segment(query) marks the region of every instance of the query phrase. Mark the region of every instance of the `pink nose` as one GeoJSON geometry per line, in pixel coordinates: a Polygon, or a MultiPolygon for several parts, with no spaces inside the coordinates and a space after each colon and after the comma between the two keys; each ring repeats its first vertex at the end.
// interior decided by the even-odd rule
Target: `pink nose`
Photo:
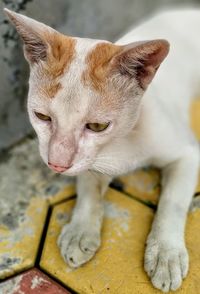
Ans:
{"type": "Polygon", "coordinates": [[[48,163],[49,167],[53,170],[57,172],[63,172],[70,168],[72,166],[67,166],[65,167],[54,165],[49,162],[48,163]]]}

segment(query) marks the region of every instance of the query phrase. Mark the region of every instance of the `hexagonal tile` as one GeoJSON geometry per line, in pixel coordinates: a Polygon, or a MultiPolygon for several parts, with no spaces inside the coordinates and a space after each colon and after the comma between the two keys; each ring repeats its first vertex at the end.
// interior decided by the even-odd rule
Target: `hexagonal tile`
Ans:
{"type": "Polygon", "coordinates": [[[190,111],[191,122],[191,126],[197,138],[200,139],[200,96],[199,98],[192,101],[190,111]]]}
{"type": "Polygon", "coordinates": [[[102,235],[103,239],[101,248],[95,257],[87,264],[79,269],[73,270],[68,267],[64,262],[56,245],[56,241],[62,226],[69,218],[70,213],[75,201],[68,201],[59,205],[55,206],[53,212],[50,223],[40,265],[44,270],[57,278],[74,290],[80,293],[133,293],[131,289],[135,288],[135,283],[139,282],[141,286],[148,280],[142,269],[144,246],[146,237],[153,214],[151,210],[139,203],[130,199],[119,192],[109,189],[106,199],[105,206],[106,215],[104,223],[102,235]]]}
{"type": "Polygon", "coordinates": [[[27,207],[21,203],[21,206],[15,209],[20,211],[13,211],[13,215],[9,212],[8,214],[5,213],[0,226],[0,280],[11,275],[15,274],[20,271],[24,270],[33,266],[36,258],[37,252],[46,218],[48,206],[46,201],[39,198],[33,198],[30,203],[27,207]]]}
{"type": "Polygon", "coordinates": [[[74,196],[76,192],[75,186],[73,185],[69,185],[65,187],[59,191],[55,194],[51,194],[47,196],[47,198],[50,204],[53,205],[58,204],[56,203],[62,202],[62,201],[70,198],[74,196]]]}
{"type": "Polygon", "coordinates": [[[30,270],[25,272],[20,275],[19,275],[0,284],[0,293],[3,294],[70,294],[70,292],[65,289],[46,275],[39,270],[37,269],[32,269],[30,270]]]}
{"type": "MultiPolygon", "coordinates": [[[[152,221],[153,213],[151,209],[136,201],[131,199],[116,191],[109,189],[106,199],[105,206],[106,212],[102,235],[102,246],[95,256],[90,262],[78,269],[72,269],[63,261],[56,243],[57,238],[63,225],[69,218],[70,213],[74,205],[74,201],[68,201],[59,205],[54,207],[53,213],[51,218],[40,264],[43,269],[60,281],[79,293],[83,294],[106,293],[119,294],[124,293],[128,294],[136,293],[141,294],[145,293],[152,294],[161,292],[153,288],[143,269],[143,258],[145,242],[152,221]]],[[[190,213],[186,233],[191,263],[189,274],[182,287],[176,293],[186,294],[191,293],[198,293],[200,276],[200,259],[199,247],[200,247],[199,227],[200,217],[200,210],[197,210],[192,213],[190,213]]]]}
{"type": "Polygon", "coordinates": [[[123,191],[131,195],[137,199],[137,198],[143,201],[147,204],[155,204],[157,203],[160,192],[160,171],[154,168],[143,168],[132,173],[124,176],[122,176],[117,179],[122,185],[122,187],[123,191]]]}
{"type": "Polygon", "coordinates": [[[1,206],[2,210],[0,216],[0,279],[3,279],[33,266],[34,265],[42,233],[46,220],[47,211],[49,206],[71,197],[75,194],[75,187],[71,185],[72,186],[67,186],[62,190],[53,195],[53,188],[50,193],[47,193],[46,197],[37,197],[33,198],[17,197],[11,202],[10,199],[6,202],[2,201],[1,206]]]}
{"type": "MultiPolygon", "coordinates": [[[[191,126],[195,134],[199,141],[200,139],[200,97],[197,99],[193,100],[190,111],[191,115],[191,126]]],[[[199,192],[200,194],[200,178],[199,176],[199,180],[197,188],[197,192],[199,192]]]]}
{"type": "MultiPolygon", "coordinates": [[[[38,151],[38,144],[37,140],[26,139],[21,143],[14,147],[7,153],[3,156],[0,156],[0,206],[4,208],[13,210],[13,206],[17,206],[19,202],[28,203],[33,198],[37,196],[46,200],[48,199],[51,203],[59,202],[69,196],[59,192],[65,187],[70,184],[74,184],[74,177],[67,177],[60,174],[57,174],[52,171],[43,163],[38,151]]],[[[1,217],[2,211],[0,211],[0,224],[1,222],[1,217]]]]}

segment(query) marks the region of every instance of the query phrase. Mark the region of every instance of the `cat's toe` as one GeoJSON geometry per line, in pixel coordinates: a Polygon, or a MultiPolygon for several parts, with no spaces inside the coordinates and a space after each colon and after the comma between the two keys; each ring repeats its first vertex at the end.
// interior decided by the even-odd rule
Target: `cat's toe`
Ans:
{"type": "Polygon", "coordinates": [[[183,243],[180,247],[180,245],[176,247],[172,246],[167,242],[160,242],[155,240],[153,241],[151,240],[147,245],[145,256],[145,265],[144,263],[145,270],[150,278],[154,287],[159,289],[164,292],[167,292],[171,290],[175,291],[180,287],[182,283],[182,279],[187,275],[188,269],[188,256],[187,251],[183,243]]]}
{"type": "Polygon", "coordinates": [[[99,247],[100,245],[100,232],[93,231],[90,229],[82,228],[81,226],[77,226],[72,224],[67,224],[63,229],[58,239],[58,245],[60,248],[62,257],[64,258],[65,262],[67,262],[70,267],[76,268],[80,266],[88,261],[92,258],[99,247]]]}
{"type": "Polygon", "coordinates": [[[98,234],[94,232],[90,233],[86,232],[82,235],[82,237],[80,241],[80,249],[84,252],[90,252],[92,253],[97,251],[97,250],[100,246],[100,234],[98,234]]]}

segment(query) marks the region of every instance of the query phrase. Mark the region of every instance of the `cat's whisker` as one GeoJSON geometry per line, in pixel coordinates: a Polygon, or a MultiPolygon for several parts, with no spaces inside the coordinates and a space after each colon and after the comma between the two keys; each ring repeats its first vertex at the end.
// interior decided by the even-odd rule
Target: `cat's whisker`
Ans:
{"type": "Polygon", "coordinates": [[[92,166],[94,167],[93,168],[97,171],[104,174],[108,174],[105,167],[101,165],[96,164],[92,166]]]}
{"type": "MultiPolygon", "coordinates": [[[[101,162],[101,164],[96,164],[96,162],[93,166],[95,169],[102,173],[110,175],[117,174],[119,173],[119,168],[117,165],[116,167],[114,163],[110,164],[112,163],[109,163],[101,162]]],[[[121,169],[123,172],[123,167],[121,169]]],[[[125,170],[125,165],[124,168],[125,170]]]]}
{"type": "Polygon", "coordinates": [[[119,158],[120,154],[116,156],[101,156],[103,157],[99,156],[97,157],[95,161],[96,162],[106,161],[110,162],[111,161],[124,162],[124,158],[120,158],[120,156],[119,158]]]}

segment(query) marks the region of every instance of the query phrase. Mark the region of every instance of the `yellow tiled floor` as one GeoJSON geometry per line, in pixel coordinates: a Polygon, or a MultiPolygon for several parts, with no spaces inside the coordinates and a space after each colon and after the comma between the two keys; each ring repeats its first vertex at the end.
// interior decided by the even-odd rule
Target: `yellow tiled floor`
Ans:
{"type": "MultiPolygon", "coordinates": [[[[9,219],[9,214],[6,218],[4,224],[0,224],[0,279],[3,279],[26,269],[30,268],[34,266],[38,250],[38,248],[46,220],[47,211],[48,211],[49,204],[54,204],[62,201],[67,199],[75,194],[75,186],[68,186],[58,193],[53,196],[46,197],[46,199],[42,198],[32,198],[28,206],[25,210],[18,222],[18,223],[14,228],[9,219]]],[[[14,222],[18,221],[16,219],[15,218],[14,222]]]]}
{"type": "MultiPolygon", "coordinates": [[[[40,264],[41,268],[52,276],[79,293],[84,294],[102,294],[106,293],[119,294],[123,293],[130,294],[136,293],[141,294],[145,293],[152,294],[161,292],[153,288],[143,269],[143,257],[146,238],[149,231],[153,216],[153,211],[148,207],[138,202],[115,190],[109,189],[106,197],[105,214],[105,219],[102,234],[102,245],[99,251],[93,259],[83,267],[73,270],[63,261],[56,243],[59,234],[62,227],[69,219],[71,211],[74,205],[74,201],[67,201],[54,207],[45,242],[42,256],[40,264]]],[[[186,239],[189,251],[191,263],[189,275],[181,288],[177,293],[185,294],[194,293],[198,293],[200,277],[200,253],[198,248],[200,247],[200,238],[198,238],[200,217],[200,210],[190,213],[187,226],[186,239]]]]}
{"type": "MultiPolygon", "coordinates": [[[[120,177],[124,189],[122,193],[112,189],[108,191],[105,204],[105,220],[102,235],[102,246],[96,255],[89,263],[78,269],[72,270],[65,264],[60,255],[56,242],[58,236],[62,226],[69,220],[71,210],[74,205],[73,197],[75,193],[75,186],[69,186],[55,194],[53,185],[50,194],[46,196],[31,198],[29,205],[24,209],[24,213],[15,226],[9,220],[9,214],[5,218],[4,225],[0,225],[0,280],[34,266],[39,267],[39,261],[35,262],[38,254],[38,250],[49,207],[53,208],[46,237],[40,248],[42,255],[40,262],[40,267],[51,276],[81,294],[101,294],[108,293],[133,294],[152,294],[161,292],[153,288],[143,269],[143,259],[145,242],[153,217],[153,210],[147,205],[151,204],[156,205],[160,191],[160,174],[158,170],[147,168],[126,176],[120,177]]],[[[186,240],[190,256],[190,271],[180,290],[176,292],[181,294],[200,293],[199,285],[200,277],[200,239],[199,235],[200,209],[189,213],[186,232],[186,240]]],[[[192,117],[191,124],[197,137],[200,139],[200,100],[195,100],[191,109],[192,117]]],[[[200,182],[196,191],[200,191],[200,182]]]]}
{"type": "Polygon", "coordinates": [[[47,234],[40,266],[46,271],[79,293],[128,293],[133,293],[132,291],[139,282],[139,289],[143,290],[143,283],[147,282],[147,278],[143,271],[142,266],[143,255],[145,240],[153,215],[151,209],[137,202],[110,188],[106,198],[105,211],[105,218],[102,235],[102,245],[99,251],[93,259],[83,267],[72,271],[65,263],[61,257],[56,242],[57,238],[63,224],[66,223],[66,218],[70,213],[75,201],[69,201],[54,207],[53,213],[47,234]]]}
{"type": "Polygon", "coordinates": [[[10,276],[18,272],[34,266],[35,261],[37,254],[38,248],[46,218],[47,212],[48,207],[46,201],[39,198],[36,198],[31,201],[29,206],[23,218],[19,223],[17,227],[13,228],[4,225],[0,225],[0,279],[10,276]]]}
{"type": "Polygon", "coordinates": [[[148,204],[155,204],[157,203],[160,192],[160,173],[157,169],[153,168],[144,168],[146,169],[141,169],[134,172],[128,175],[122,176],[118,180],[122,183],[123,191],[139,199],[140,199],[148,204]]]}
{"type": "Polygon", "coordinates": [[[191,126],[198,140],[200,140],[200,97],[192,102],[190,112],[191,112],[190,117],[191,115],[191,126]]]}
{"type": "Polygon", "coordinates": [[[67,186],[62,190],[57,193],[56,194],[49,197],[48,198],[49,203],[52,205],[54,205],[63,201],[64,200],[68,199],[75,195],[76,191],[75,193],[75,186],[73,185],[69,186],[67,186]]]}

